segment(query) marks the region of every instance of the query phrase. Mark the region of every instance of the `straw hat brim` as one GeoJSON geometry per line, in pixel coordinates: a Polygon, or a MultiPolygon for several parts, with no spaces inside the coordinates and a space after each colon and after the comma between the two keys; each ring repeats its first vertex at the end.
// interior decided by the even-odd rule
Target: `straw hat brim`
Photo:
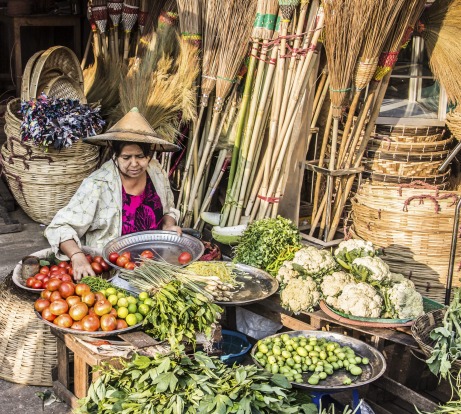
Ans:
{"type": "Polygon", "coordinates": [[[179,146],[160,138],[150,134],[140,133],[136,131],[122,130],[124,131],[117,131],[112,129],[104,134],[97,135],[85,138],[82,140],[87,143],[99,145],[107,145],[107,141],[121,141],[137,143],[148,143],[155,147],[154,150],[160,152],[174,152],[180,150],[179,146]]]}

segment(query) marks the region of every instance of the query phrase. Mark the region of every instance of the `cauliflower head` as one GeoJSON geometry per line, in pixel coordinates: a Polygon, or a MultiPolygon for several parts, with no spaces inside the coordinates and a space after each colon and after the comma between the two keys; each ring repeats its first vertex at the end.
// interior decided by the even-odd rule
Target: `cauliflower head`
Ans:
{"type": "Polygon", "coordinates": [[[391,271],[390,277],[390,281],[391,285],[393,285],[399,283],[399,284],[403,284],[409,288],[414,290],[416,288],[415,287],[414,283],[403,275],[398,273],[392,273],[391,271]]]}
{"type": "Polygon", "coordinates": [[[314,280],[310,277],[306,277],[305,279],[297,278],[291,279],[281,293],[281,304],[286,308],[296,313],[303,311],[308,311],[318,304],[320,297],[320,293],[317,289],[317,286],[314,280]]]}
{"type": "Polygon", "coordinates": [[[414,289],[414,283],[407,279],[399,283],[395,283],[392,287],[385,289],[383,293],[386,310],[385,316],[390,318],[407,319],[413,319],[424,314],[423,299],[420,293],[414,289]]]}
{"type": "Polygon", "coordinates": [[[346,313],[354,316],[361,317],[378,318],[381,314],[383,303],[383,299],[375,289],[370,285],[366,283],[361,282],[359,283],[352,283],[345,286],[344,287],[337,301],[337,308],[346,313]]]}
{"type": "Polygon", "coordinates": [[[312,246],[308,246],[302,248],[296,252],[292,261],[294,269],[299,271],[309,276],[315,276],[327,274],[334,270],[337,265],[333,257],[329,251],[325,250],[320,250],[312,246]]]}
{"type": "Polygon", "coordinates": [[[374,256],[376,252],[371,242],[366,241],[359,239],[350,239],[340,243],[334,253],[335,258],[338,263],[344,268],[349,270],[353,261],[357,258],[370,256],[374,256]]]}
{"type": "Polygon", "coordinates": [[[364,282],[367,282],[379,285],[387,284],[391,282],[391,273],[387,264],[379,257],[374,257],[368,256],[366,257],[361,257],[354,260],[352,264],[352,270],[355,275],[364,282]]]}
{"type": "Polygon", "coordinates": [[[355,279],[353,275],[350,274],[343,271],[337,271],[329,275],[324,276],[322,282],[320,286],[322,294],[326,299],[328,304],[327,297],[335,297],[339,295],[343,289],[344,286],[351,283],[355,283],[355,279]]]}
{"type": "Polygon", "coordinates": [[[292,262],[290,261],[285,261],[277,273],[276,278],[279,283],[283,286],[285,286],[291,279],[296,278],[300,276],[299,272],[293,269],[292,262]]]}

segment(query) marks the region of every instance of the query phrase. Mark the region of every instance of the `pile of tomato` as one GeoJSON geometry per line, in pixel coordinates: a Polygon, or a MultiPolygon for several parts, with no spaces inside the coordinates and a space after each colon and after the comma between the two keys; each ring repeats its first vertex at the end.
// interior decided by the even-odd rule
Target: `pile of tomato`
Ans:
{"type": "MultiPolygon", "coordinates": [[[[42,266],[37,274],[27,279],[25,283],[27,287],[35,289],[46,289],[50,280],[56,278],[63,281],[72,282],[73,271],[71,263],[67,261],[61,261],[59,264],[50,266],[42,266]]],[[[99,275],[110,270],[111,266],[106,262],[102,256],[98,256],[92,257],[89,253],[86,257],[96,275],[99,275]]]]}
{"type": "MultiPolygon", "coordinates": [[[[139,266],[140,262],[133,261],[132,255],[130,251],[126,251],[122,253],[113,252],[109,254],[109,261],[119,267],[124,268],[132,271],[135,267],[139,266]]],[[[178,263],[182,265],[189,263],[192,259],[192,256],[189,252],[185,251],[178,256],[178,263]]],[[[150,250],[144,250],[139,256],[139,260],[142,261],[142,259],[154,259],[155,257],[154,253],[150,250]]]]}
{"type": "Polygon", "coordinates": [[[114,288],[110,288],[107,292],[92,292],[89,285],[82,283],[75,284],[70,281],[64,281],[56,278],[50,280],[46,289],[41,292],[40,298],[35,301],[34,306],[35,310],[40,313],[43,319],[53,323],[59,327],[91,332],[99,330],[108,331],[123,329],[141,322],[150,309],[152,301],[144,291],[138,298],[119,292],[114,288]]]}

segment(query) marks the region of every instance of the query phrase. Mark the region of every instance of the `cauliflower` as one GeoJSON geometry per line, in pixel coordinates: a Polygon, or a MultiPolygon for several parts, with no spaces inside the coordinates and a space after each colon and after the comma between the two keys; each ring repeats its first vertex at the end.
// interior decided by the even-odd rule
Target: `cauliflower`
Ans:
{"type": "Polygon", "coordinates": [[[312,246],[303,247],[303,248],[296,252],[292,261],[293,269],[298,271],[303,274],[310,276],[315,276],[327,274],[334,270],[337,265],[332,255],[326,250],[320,250],[312,246]]]}
{"type": "Polygon", "coordinates": [[[423,314],[424,314],[423,299],[420,293],[415,290],[413,282],[407,279],[405,279],[389,288],[382,288],[386,310],[384,317],[390,318],[407,319],[413,319],[423,314]]]}
{"type": "Polygon", "coordinates": [[[355,279],[353,275],[346,273],[342,271],[338,271],[326,276],[325,275],[320,286],[323,296],[327,304],[336,308],[337,306],[337,297],[342,291],[344,286],[348,284],[355,283],[355,279]]]}
{"type": "Polygon", "coordinates": [[[281,285],[284,286],[293,278],[297,278],[300,274],[299,272],[293,269],[292,262],[290,261],[285,261],[278,271],[276,278],[281,285]]]}
{"type": "Polygon", "coordinates": [[[378,318],[381,314],[383,299],[373,287],[366,283],[361,282],[359,283],[352,283],[345,286],[337,301],[337,308],[342,311],[348,314],[359,317],[365,317],[378,318]]]}
{"type": "Polygon", "coordinates": [[[346,241],[342,241],[337,248],[334,253],[335,259],[340,265],[346,269],[350,270],[352,262],[357,258],[370,256],[374,256],[376,252],[371,242],[366,241],[358,239],[351,239],[346,241]]]}
{"type": "Polygon", "coordinates": [[[352,264],[352,270],[356,277],[364,282],[368,282],[371,284],[380,286],[381,285],[385,285],[391,282],[391,273],[387,264],[383,260],[378,257],[367,256],[355,259],[352,264]]]}
{"type": "Polygon", "coordinates": [[[318,304],[320,297],[320,293],[317,289],[317,286],[314,280],[310,277],[306,277],[305,279],[297,278],[291,279],[281,293],[281,302],[284,307],[296,313],[303,311],[308,311],[318,304]]]}

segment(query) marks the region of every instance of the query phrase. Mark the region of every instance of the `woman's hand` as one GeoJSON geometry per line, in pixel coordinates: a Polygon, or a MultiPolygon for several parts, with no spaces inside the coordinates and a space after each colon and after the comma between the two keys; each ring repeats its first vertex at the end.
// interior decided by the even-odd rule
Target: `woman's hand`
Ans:
{"type": "Polygon", "coordinates": [[[182,228],[176,225],[166,226],[164,225],[162,228],[162,230],[169,231],[175,231],[181,238],[182,234],[182,228]]]}
{"type": "Polygon", "coordinates": [[[93,270],[84,253],[77,253],[73,255],[71,259],[73,271],[73,277],[77,282],[81,280],[82,277],[87,276],[95,276],[95,272],[93,270]]]}
{"type": "Polygon", "coordinates": [[[174,218],[168,215],[164,215],[163,217],[163,221],[162,230],[169,231],[174,231],[179,235],[177,236],[182,236],[182,231],[181,227],[177,226],[174,218]]]}

